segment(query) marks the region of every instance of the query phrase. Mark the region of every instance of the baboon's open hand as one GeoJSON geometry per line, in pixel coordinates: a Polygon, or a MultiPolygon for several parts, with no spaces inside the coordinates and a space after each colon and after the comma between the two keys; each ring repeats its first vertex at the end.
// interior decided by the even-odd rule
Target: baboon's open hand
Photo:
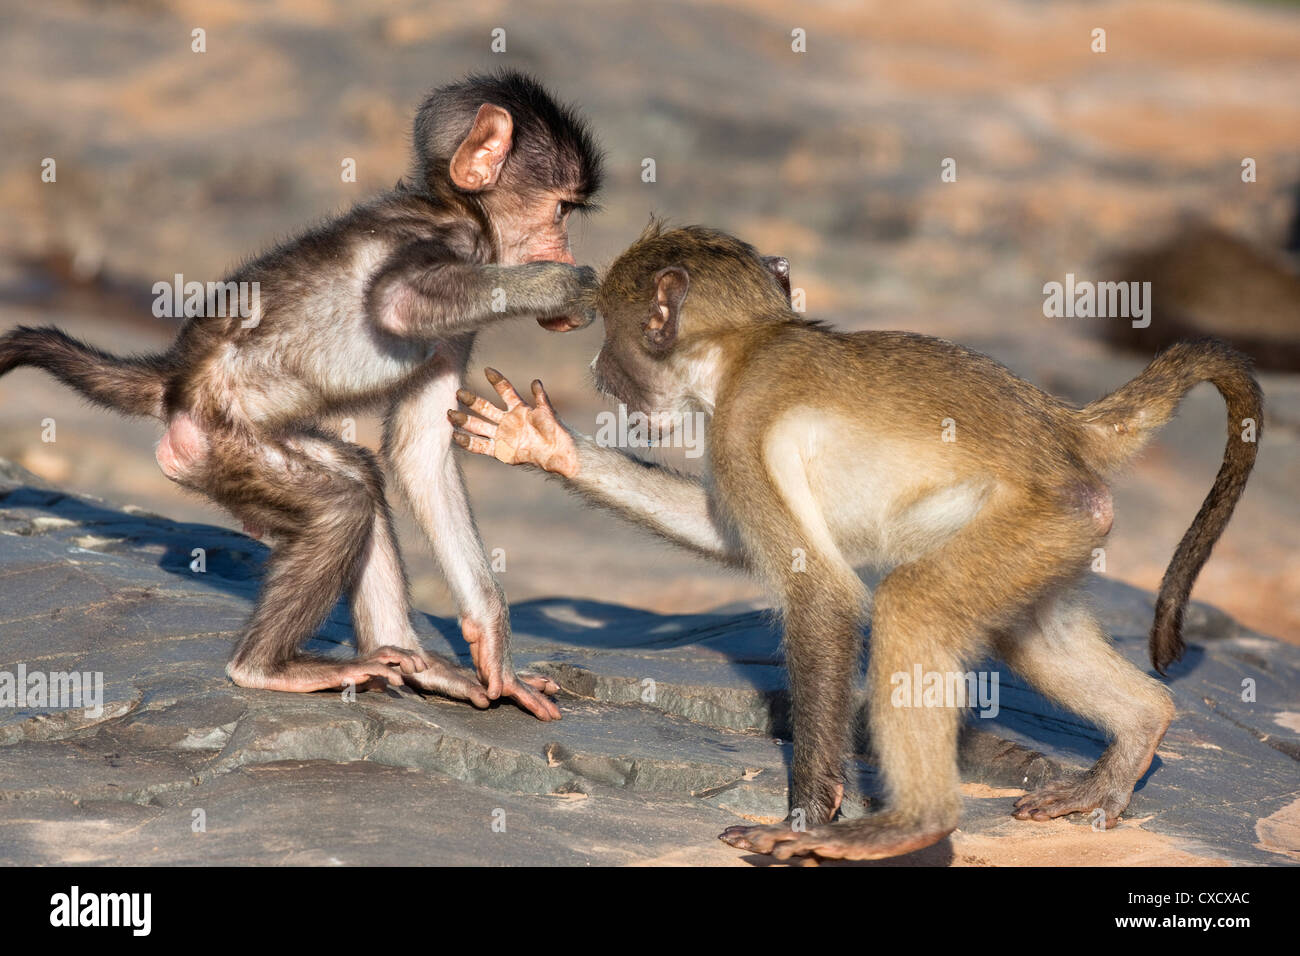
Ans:
{"type": "Polygon", "coordinates": [[[465,389],[458,390],[457,399],[473,412],[473,416],[459,410],[448,410],[448,417],[456,428],[452,437],[458,445],[474,453],[490,456],[511,465],[526,464],[569,478],[575,477],[578,469],[577,447],[572,437],[557,417],[541,382],[536,380],[532,382],[533,407],[526,403],[506,378],[494,369],[486,368],[484,374],[507,405],[505,410],[465,389]]]}

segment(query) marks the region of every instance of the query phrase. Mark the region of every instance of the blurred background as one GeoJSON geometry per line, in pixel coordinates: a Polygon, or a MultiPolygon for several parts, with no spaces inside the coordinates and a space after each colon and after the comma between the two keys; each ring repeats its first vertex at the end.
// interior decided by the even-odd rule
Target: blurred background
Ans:
{"type": "MultiPolygon", "coordinates": [[[[219,279],[238,260],[395,182],[407,169],[410,118],[426,90],[475,69],[525,68],[588,114],[610,154],[605,211],[575,228],[576,257],[601,267],[637,236],[650,213],[722,227],[789,261],[810,313],[848,329],[901,328],[949,337],[985,351],[1042,387],[1082,404],[1132,377],[1168,339],[1205,330],[1231,339],[1261,360],[1267,407],[1258,471],[1194,594],[1258,629],[1300,643],[1300,277],[1300,5],[1280,2],[945,0],[789,4],[785,2],[348,2],[344,0],[0,3],[0,326],[51,322],[114,351],[163,349],[177,324],[151,316],[153,282],[219,279]],[[1043,283],[1079,278],[1152,280],[1155,312],[1150,329],[1132,330],[1125,320],[1044,317],[1043,283]],[[341,181],[341,162],[356,159],[357,183],[341,181]],[[57,182],[41,182],[44,158],[56,159],[57,182]],[[956,182],[940,181],[944,159],[956,159],[956,182]],[[505,30],[506,52],[491,52],[493,29],[505,30]],[[206,53],[192,52],[192,30],[205,30],[206,53]],[[655,159],[656,182],[642,182],[643,159],[655,159]],[[805,31],[806,53],[792,50],[794,29],[805,31]],[[1096,28],[1105,30],[1106,52],[1093,52],[1096,28]],[[1254,159],[1255,182],[1243,182],[1244,159],[1254,159]]],[[[510,600],[565,593],[673,612],[750,604],[759,590],[580,505],[555,485],[479,458],[463,461],[487,546],[504,549],[510,600]]],[[[24,369],[0,379],[0,453],[59,485],[178,518],[236,526],[222,511],[178,490],[159,473],[151,452],[162,428],[91,409],[42,373],[24,369]],[[45,418],[57,420],[57,441],[41,441],[45,418]]],[[[1209,487],[1223,454],[1224,407],[1213,389],[1203,385],[1130,473],[1118,482],[1106,574],[1152,589],[1209,487]]],[[[600,328],[554,336],[527,320],[482,336],[474,365],[493,364],[521,384],[541,376],[563,416],[589,433],[605,403],[591,390],[587,365],[600,343],[600,328]]],[[[407,520],[401,528],[418,607],[447,614],[452,607],[424,543],[407,520]]],[[[376,420],[360,419],[359,440],[376,446],[376,420]]]]}

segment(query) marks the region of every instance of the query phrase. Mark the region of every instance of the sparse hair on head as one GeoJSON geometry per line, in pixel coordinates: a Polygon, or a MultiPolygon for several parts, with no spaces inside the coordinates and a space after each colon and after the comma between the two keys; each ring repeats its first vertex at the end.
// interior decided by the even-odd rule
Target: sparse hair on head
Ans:
{"type": "Polygon", "coordinates": [[[770,298],[772,307],[785,313],[788,304],[772,280],[759,252],[754,246],[725,232],[699,225],[671,228],[665,219],[652,214],[639,238],[613,262],[605,276],[601,289],[634,300],[648,289],[656,272],[665,267],[680,266],[688,271],[696,300],[708,301],[714,314],[725,315],[735,306],[735,314],[747,321],[755,317],[755,296],[770,298]],[[751,275],[754,281],[742,287],[737,278],[751,275]]]}
{"type": "Polygon", "coordinates": [[[535,184],[544,188],[573,189],[580,197],[593,197],[599,190],[603,177],[603,154],[588,124],[571,107],[557,102],[537,80],[517,70],[503,70],[492,73],[475,74],[430,92],[417,112],[413,129],[414,164],[411,177],[418,188],[434,189],[436,183],[446,181],[449,161],[470,130],[479,107],[487,102],[510,112],[513,123],[513,143],[505,169],[525,168],[530,176],[541,177],[535,184]]]}

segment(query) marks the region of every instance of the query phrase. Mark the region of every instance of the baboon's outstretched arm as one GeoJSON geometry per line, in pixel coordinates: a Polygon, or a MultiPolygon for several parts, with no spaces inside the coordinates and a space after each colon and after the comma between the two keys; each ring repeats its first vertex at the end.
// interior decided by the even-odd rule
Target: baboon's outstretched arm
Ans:
{"type": "Polygon", "coordinates": [[[509,464],[529,464],[560,477],[567,487],[587,500],[683,548],[731,567],[743,567],[745,557],[714,510],[706,484],[700,479],[642,459],[618,449],[605,447],[565,425],[556,415],[540,382],[533,382],[534,406],[524,402],[508,380],[489,368],[487,377],[507,405],[505,411],[465,389],[457,396],[477,417],[453,410],[448,417],[461,429],[453,436],[459,445],[477,453],[490,455],[509,464]]]}

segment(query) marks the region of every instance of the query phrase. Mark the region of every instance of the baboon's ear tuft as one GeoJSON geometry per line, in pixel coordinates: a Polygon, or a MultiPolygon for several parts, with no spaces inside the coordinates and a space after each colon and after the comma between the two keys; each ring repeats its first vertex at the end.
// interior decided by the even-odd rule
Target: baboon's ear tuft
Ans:
{"type": "Polygon", "coordinates": [[[651,212],[647,223],[637,240],[637,244],[661,237],[667,225],[667,220],[651,212]]]}
{"type": "Polygon", "coordinates": [[[785,295],[787,305],[792,305],[792,297],[790,281],[790,266],[787,258],[779,256],[761,256],[763,264],[773,276],[785,295]]]}

